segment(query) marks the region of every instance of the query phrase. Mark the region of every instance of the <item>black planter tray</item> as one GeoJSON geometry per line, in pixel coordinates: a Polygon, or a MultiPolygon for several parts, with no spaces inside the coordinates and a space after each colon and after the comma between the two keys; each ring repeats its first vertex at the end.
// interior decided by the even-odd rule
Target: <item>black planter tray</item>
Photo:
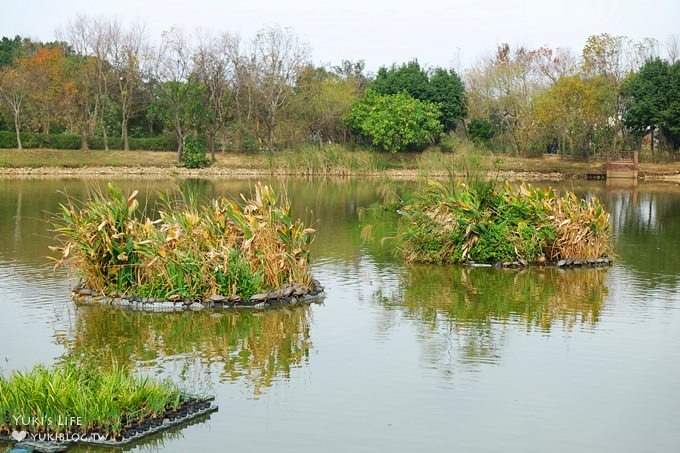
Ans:
{"type": "Polygon", "coordinates": [[[173,421],[168,418],[164,418],[162,424],[154,427],[150,427],[142,432],[138,432],[131,436],[111,439],[111,434],[103,435],[89,435],[86,437],[73,439],[74,436],[63,441],[35,440],[30,434],[26,436],[24,440],[17,442],[14,438],[6,436],[0,436],[0,441],[12,442],[16,442],[15,448],[21,448],[34,451],[48,453],[54,453],[64,451],[71,445],[77,444],[116,447],[126,446],[139,441],[153,435],[175,428],[179,429],[208,420],[210,414],[218,410],[218,406],[211,400],[208,406],[180,417],[175,417],[173,421]]]}

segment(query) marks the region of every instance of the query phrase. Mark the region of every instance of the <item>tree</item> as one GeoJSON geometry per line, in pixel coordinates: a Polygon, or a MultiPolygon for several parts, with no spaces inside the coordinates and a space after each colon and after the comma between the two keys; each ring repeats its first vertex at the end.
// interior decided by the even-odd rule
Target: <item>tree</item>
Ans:
{"type": "Polygon", "coordinates": [[[333,66],[333,72],[343,79],[350,81],[358,88],[360,95],[363,95],[370,82],[369,78],[364,74],[365,68],[365,60],[359,60],[354,62],[350,60],[342,60],[340,65],[333,66]]]}
{"type": "Polygon", "coordinates": [[[461,80],[453,69],[448,70],[441,68],[435,68],[433,73],[430,78],[430,96],[427,100],[436,103],[439,107],[442,113],[441,120],[445,131],[453,130],[458,122],[467,115],[466,99],[464,86],[461,80]]]}
{"type": "Polygon", "coordinates": [[[226,33],[217,40],[205,37],[194,54],[194,77],[205,86],[206,106],[210,111],[209,120],[207,125],[208,139],[208,144],[213,162],[215,159],[216,136],[224,128],[229,117],[229,108],[233,99],[229,91],[229,83],[235,76],[235,68],[230,57],[230,47],[233,41],[233,37],[226,33]]]}
{"type": "Polygon", "coordinates": [[[295,90],[295,96],[290,114],[301,121],[304,133],[312,140],[320,144],[327,141],[338,142],[345,142],[350,134],[344,119],[354,102],[360,97],[361,83],[357,78],[350,76],[344,78],[323,68],[316,68],[310,65],[300,73],[295,90]]]}
{"type": "Polygon", "coordinates": [[[431,90],[427,73],[415,59],[399,66],[393,64],[390,68],[380,67],[377,73],[374,81],[371,85],[371,89],[380,94],[395,94],[405,92],[409,94],[412,98],[422,100],[429,100],[431,96],[431,90]]]}
{"type": "Polygon", "coordinates": [[[23,52],[22,45],[22,40],[20,36],[16,35],[12,40],[7,37],[3,37],[0,41],[0,68],[10,66],[18,57],[22,56],[23,52]]]}
{"type": "Polygon", "coordinates": [[[157,85],[156,98],[151,107],[153,114],[172,127],[178,140],[177,163],[181,162],[183,155],[183,149],[187,138],[191,131],[197,131],[201,129],[209,118],[210,112],[205,103],[207,89],[201,82],[194,79],[190,79],[186,81],[167,81],[157,85]]]}
{"type": "MultiPolygon", "coordinates": [[[[279,27],[268,27],[259,31],[253,40],[249,59],[250,76],[248,79],[252,112],[258,124],[263,124],[266,133],[258,136],[263,139],[270,150],[275,150],[276,132],[282,119],[280,114],[289,106],[293,96],[293,89],[300,71],[308,64],[310,51],[308,45],[299,41],[290,29],[283,29],[279,27]]],[[[256,126],[256,134],[261,129],[256,126]]]]}
{"type": "Polygon", "coordinates": [[[102,19],[96,19],[85,16],[77,16],[75,20],[71,21],[64,31],[60,31],[59,35],[65,35],[75,54],[80,60],[82,66],[78,72],[81,88],[79,92],[81,96],[91,96],[89,100],[81,99],[79,105],[90,110],[81,116],[88,124],[81,128],[83,135],[83,148],[88,149],[87,137],[93,134],[98,125],[103,137],[105,150],[109,150],[108,136],[105,118],[111,100],[110,93],[114,71],[110,62],[114,40],[120,35],[120,25],[115,21],[107,22],[102,19]]]}
{"type": "Polygon", "coordinates": [[[148,47],[144,39],[144,28],[138,24],[133,24],[126,30],[121,29],[117,22],[113,22],[109,29],[110,50],[109,57],[113,73],[112,77],[117,99],[120,116],[120,129],[123,140],[124,150],[129,151],[129,126],[130,118],[137,112],[141,111],[144,104],[140,101],[144,87],[143,78],[143,64],[148,54],[148,47]]]}
{"type": "Polygon", "coordinates": [[[457,122],[466,116],[467,112],[466,106],[465,89],[463,83],[454,70],[448,70],[438,67],[429,72],[421,67],[416,59],[399,66],[393,65],[389,69],[383,66],[379,69],[371,88],[380,94],[394,94],[405,92],[415,99],[436,103],[439,107],[441,112],[441,120],[444,130],[449,131],[454,129],[457,122]]]}
{"type": "Polygon", "coordinates": [[[359,135],[369,138],[373,145],[387,151],[395,152],[412,147],[421,147],[433,142],[443,131],[440,119],[441,113],[436,104],[426,101],[420,101],[403,92],[395,94],[382,95],[372,90],[368,90],[364,97],[354,103],[347,117],[347,123],[359,135]]]}
{"type": "Polygon", "coordinates": [[[653,137],[655,131],[659,130],[662,136],[671,149],[676,150],[680,149],[680,61],[671,65],[667,61],[657,58],[648,61],[641,69],[624,83],[623,90],[625,98],[625,106],[624,123],[636,136],[642,136],[651,132],[653,137]]]}
{"type": "Polygon", "coordinates": [[[65,127],[67,118],[71,117],[68,101],[75,94],[74,90],[75,86],[68,73],[68,61],[61,47],[42,47],[34,54],[20,58],[16,65],[17,69],[23,73],[28,85],[28,94],[26,98],[27,125],[33,131],[39,131],[49,134],[54,125],[65,127]]]}
{"type": "Polygon", "coordinates": [[[208,116],[208,111],[205,101],[206,90],[204,84],[197,80],[194,74],[194,60],[189,39],[181,30],[175,28],[163,33],[161,45],[156,56],[153,77],[155,84],[155,99],[151,107],[151,112],[165,121],[173,129],[178,139],[177,162],[181,162],[184,143],[186,138],[190,131],[202,128],[208,116]]]}
{"type": "Polygon", "coordinates": [[[522,47],[512,51],[508,44],[503,44],[497,48],[495,56],[483,60],[467,73],[468,103],[471,118],[482,119],[490,122],[499,133],[502,140],[509,139],[516,152],[522,154],[529,150],[536,132],[533,119],[534,97],[546,84],[544,76],[537,76],[535,60],[536,54],[522,47]]]}
{"type": "Polygon", "coordinates": [[[559,79],[553,87],[542,93],[536,102],[536,112],[535,116],[538,124],[544,129],[546,141],[558,136],[564,149],[579,154],[583,157],[587,157],[592,149],[601,141],[601,137],[611,133],[610,119],[614,111],[614,100],[607,81],[604,77],[584,78],[577,76],[566,76],[559,79]]]}
{"type": "Polygon", "coordinates": [[[27,93],[27,85],[23,75],[13,68],[6,68],[0,71],[0,95],[7,103],[11,109],[13,117],[18,149],[22,150],[22,145],[20,133],[21,129],[21,114],[23,101],[27,93]]]}

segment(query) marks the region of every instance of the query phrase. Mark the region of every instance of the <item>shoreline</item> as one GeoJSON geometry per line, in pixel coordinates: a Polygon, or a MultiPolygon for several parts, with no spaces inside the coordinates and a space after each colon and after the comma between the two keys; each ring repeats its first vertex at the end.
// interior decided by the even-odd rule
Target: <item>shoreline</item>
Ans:
{"type": "MultiPolygon", "coordinates": [[[[387,177],[393,179],[415,180],[424,176],[421,170],[411,168],[382,170],[373,172],[350,172],[344,171],[332,172],[286,171],[272,171],[263,168],[229,167],[214,166],[201,169],[189,169],[181,167],[153,166],[86,166],[83,167],[0,167],[0,178],[49,178],[53,177],[68,178],[104,178],[115,177],[119,179],[151,178],[155,179],[178,178],[218,178],[225,177],[243,179],[263,177],[367,177],[387,177]]],[[[489,176],[494,176],[501,180],[514,181],[545,181],[586,180],[587,172],[573,171],[566,172],[551,168],[525,170],[511,169],[489,172],[489,176]]],[[[680,183],[680,172],[672,171],[654,171],[641,168],[638,181],[680,183]]],[[[427,177],[440,178],[449,177],[445,171],[427,173],[427,177]]],[[[616,181],[626,182],[631,180],[618,178],[616,181]]]]}

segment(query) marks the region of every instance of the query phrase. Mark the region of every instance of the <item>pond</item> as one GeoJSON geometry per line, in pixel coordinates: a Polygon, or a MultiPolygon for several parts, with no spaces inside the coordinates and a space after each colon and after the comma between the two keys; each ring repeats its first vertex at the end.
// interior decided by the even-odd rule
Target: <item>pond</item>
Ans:
{"type": "MultiPolygon", "coordinates": [[[[386,181],[303,179],[269,181],[275,187],[285,186],[297,216],[311,222],[318,231],[312,250],[314,275],[327,289],[323,304],[258,311],[146,313],[99,307],[75,307],[68,296],[73,282],[63,270],[54,271],[47,257],[53,239],[48,220],[66,194],[83,198],[89,186],[107,182],[48,178],[0,180],[0,373],[30,368],[37,362],[52,364],[70,355],[95,363],[125,363],[142,373],[179,382],[192,392],[215,394],[220,410],[203,422],[157,436],[133,447],[131,451],[293,451],[672,451],[680,444],[680,244],[680,186],[642,184],[634,188],[579,182],[562,184],[582,195],[598,195],[610,211],[617,257],[613,266],[602,269],[559,270],[555,269],[508,270],[400,265],[388,252],[362,243],[359,211],[393,192],[393,184],[386,181]]],[[[206,196],[249,194],[254,180],[154,180],[128,179],[115,182],[119,187],[148,196],[179,184],[206,196]]],[[[80,446],[69,451],[96,451],[80,446]]]]}

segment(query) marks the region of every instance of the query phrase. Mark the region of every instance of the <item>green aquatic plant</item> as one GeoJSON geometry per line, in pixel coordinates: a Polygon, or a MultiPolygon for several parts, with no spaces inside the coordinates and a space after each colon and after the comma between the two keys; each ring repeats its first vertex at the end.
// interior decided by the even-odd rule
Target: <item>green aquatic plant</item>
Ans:
{"type": "Polygon", "coordinates": [[[162,416],[167,409],[177,409],[183,392],[170,382],[157,382],[133,375],[122,367],[114,366],[107,370],[101,370],[68,362],[49,368],[39,364],[27,372],[15,371],[7,378],[0,376],[0,436],[7,435],[14,430],[23,430],[33,434],[42,433],[87,433],[96,430],[114,435],[119,434],[124,419],[136,419],[162,416]]]}
{"type": "Polygon", "coordinates": [[[552,188],[542,189],[523,184],[519,185],[503,184],[480,180],[467,184],[457,181],[449,185],[430,181],[423,189],[412,194],[399,211],[401,215],[397,235],[397,243],[407,262],[458,263],[472,261],[480,263],[513,262],[541,262],[548,260],[599,258],[610,253],[608,214],[597,199],[583,200],[570,193],[559,196],[552,188]]]}
{"type": "Polygon", "coordinates": [[[276,290],[288,282],[312,287],[312,280],[309,270],[309,249],[314,231],[299,220],[292,220],[289,200],[266,185],[257,184],[252,199],[243,198],[241,203],[222,197],[200,206],[189,195],[177,200],[166,199],[155,221],[137,214],[136,191],[127,198],[117,189],[109,184],[108,192],[94,191],[87,202],[81,203],[71,199],[61,205],[55,228],[61,245],[51,248],[61,254],[56,265],[69,265],[81,275],[85,287],[109,294],[113,292],[141,297],[199,299],[214,294],[247,298],[256,292],[276,290]]]}

